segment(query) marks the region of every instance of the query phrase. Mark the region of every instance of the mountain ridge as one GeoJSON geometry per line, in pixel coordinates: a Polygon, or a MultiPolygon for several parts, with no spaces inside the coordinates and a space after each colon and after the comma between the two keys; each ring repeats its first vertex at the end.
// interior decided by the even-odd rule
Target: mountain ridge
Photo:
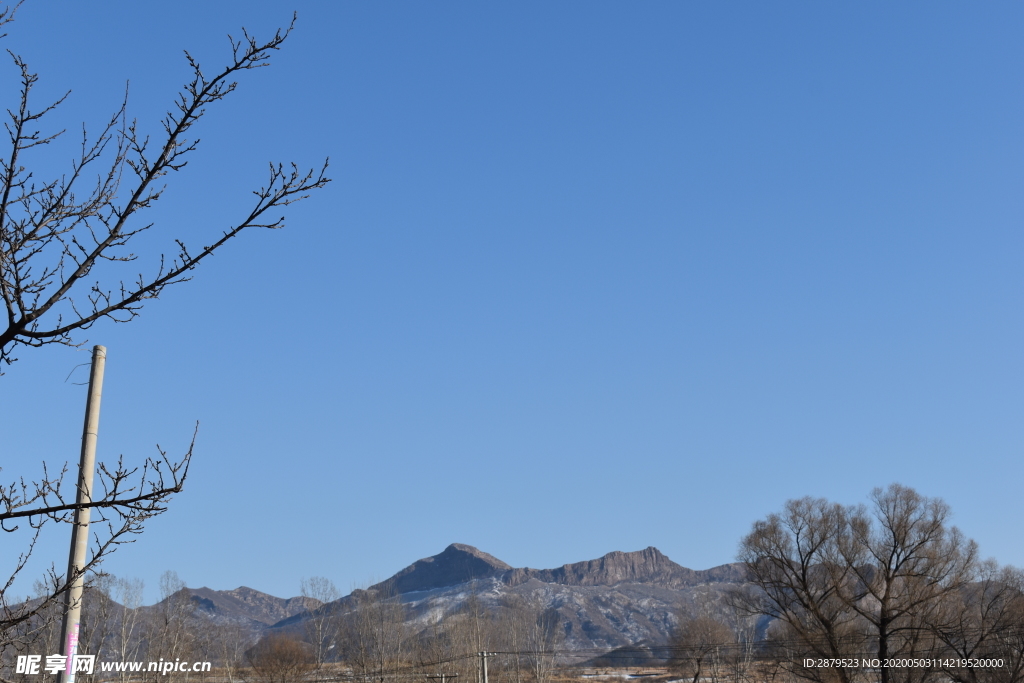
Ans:
{"type": "MultiPolygon", "coordinates": [[[[551,569],[516,568],[472,546],[455,542],[436,555],[415,561],[388,579],[317,608],[316,613],[344,614],[352,611],[366,598],[396,599],[405,605],[407,626],[415,631],[439,615],[455,614],[472,595],[488,610],[499,610],[506,600],[517,596],[559,617],[569,647],[611,649],[641,643],[663,643],[669,640],[681,610],[699,601],[719,603],[724,591],[745,581],[744,567],[738,563],[722,565],[705,570],[694,570],[681,566],[652,546],[639,551],[612,551],[596,559],[567,564],[551,569]]],[[[301,636],[304,621],[313,616],[313,611],[295,614],[273,625],[271,629],[301,636]]]]}
{"type": "Polygon", "coordinates": [[[677,564],[652,545],[642,550],[629,552],[613,551],[599,558],[565,565],[559,568],[539,570],[526,568],[513,570],[507,581],[513,586],[533,578],[546,583],[583,586],[614,585],[626,582],[657,582],[678,587],[727,580],[740,580],[741,574],[738,564],[721,565],[707,570],[693,570],[677,564]]]}
{"type": "Polygon", "coordinates": [[[415,561],[387,579],[326,604],[305,597],[280,598],[245,586],[219,591],[207,587],[182,589],[163,602],[141,609],[145,611],[167,609],[167,600],[187,599],[195,613],[216,623],[237,625],[256,635],[277,632],[304,637],[306,621],[320,614],[342,615],[351,612],[366,598],[396,599],[405,606],[407,627],[414,633],[439,615],[456,614],[471,596],[489,610],[500,610],[509,598],[529,602],[558,617],[565,634],[566,646],[579,649],[611,649],[643,643],[667,643],[682,611],[696,604],[720,603],[725,590],[745,582],[744,565],[733,563],[696,571],[675,563],[654,546],[635,551],[612,551],[598,558],[545,569],[513,566],[469,544],[452,543],[438,554],[415,561]]]}
{"type": "Polygon", "coordinates": [[[225,591],[218,591],[205,587],[195,589],[185,588],[178,592],[187,595],[194,608],[203,612],[212,618],[231,621],[250,620],[270,626],[290,617],[313,610],[321,606],[320,601],[310,598],[300,596],[288,598],[281,598],[244,586],[225,591]]]}
{"type": "Polygon", "coordinates": [[[468,581],[495,578],[512,587],[534,580],[544,583],[573,586],[612,586],[622,583],[652,583],[679,588],[705,583],[742,581],[743,572],[739,563],[721,565],[705,570],[693,570],[677,564],[652,545],[639,551],[612,551],[596,559],[567,564],[551,569],[516,568],[468,544],[452,543],[439,554],[418,560],[387,579],[365,589],[388,595],[396,595],[452,587],[468,581]]]}

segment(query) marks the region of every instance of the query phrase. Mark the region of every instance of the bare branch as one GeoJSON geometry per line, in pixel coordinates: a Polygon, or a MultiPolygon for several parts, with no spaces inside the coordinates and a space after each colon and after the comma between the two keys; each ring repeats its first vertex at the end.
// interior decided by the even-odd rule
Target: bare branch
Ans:
{"type": "Polygon", "coordinates": [[[165,188],[160,179],[185,167],[199,140],[188,135],[210,106],[236,90],[238,73],[267,66],[272,52],[278,50],[294,28],[293,22],[263,43],[243,29],[241,39],[229,38],[231,57],[227,65],[210,77],[190,53],[184,53],[193,74],[161,122],[162,134],[157,140],[141,133],[138,124],[126,116],[127,98],[92,140],[83,129],[79,153],[66,176],[38,183],[22,161],[32,148],[54,142],[62,132],[43,134],[36,123],[68,97],[37,110],[31,108],[31,92],[38,78],[20,57],[11,55],[22,79],[18,107],[7,111],[8,152],[0,158],[0,295],[3,299],[6,325],[0,332],[0,361],[9,364],[15,361],[14,351],[18,346],[36,347],[48,344],[81,345],[75,333],[87,329],[101,318],[124,323],[135,318],[147,300],[158,298],[166,286],[188,281],[188,272],[246,228],[281,228],[285,217],[270,213],[300,200],[328,183],[326,160],[319,169],[300,170],[295,164],[270,163],[267,185],[253,192],[257,199],[240,221],[224,230],[208,246],[191,250],[182,239],[174,239],[175,255],[160,254],[156,272],[134,274],[111,283],[88,279],[99,264],[121,265],[135,260],[138,255],[125,251],[134,237],[154,227],[152,222],[139,222],[139,214],[159,201],[165,188]],[[94,182],[86,184],[87,172],[102,164],[94,182]]]}
{"type": "Polygon", "coordinates": [[[9,534],[19,530],[19,526],[7,526],[11,519],[26,519],[32,534],[26,549],[19,557],[12,573],[0,593],[0,642],[5,631],[31,618],[60,598],[77,576],[56,576],[45,596],[33,602],[10,605],[5,598],[6,593],[25,566],[34,549],[41,530],[47,522],[72,523],[74,510],[79,507],[99,510],[99,518],[93,521],[105,531],[95,533],[90,556],[78,576],[94,571],[101,561],[119,546],[134,541],[134,536],[142,532],[146,521],[166,511],[170,499],[183,488],[194,449],[196,431],[185,454],[179,460],[172,460],[157,446],[159,457],[147,459],[141,467],[128,468],[120,458],[114,467],[98,464],[98,477],[92,502],[82,505],[67,501],[62,492],[65,475],[70,471],[66,463],[58,475],[51,476],[44,462],[42,478],[32,482],[20,480],[8,485],[0,485],[0,528],[9,534]]]}

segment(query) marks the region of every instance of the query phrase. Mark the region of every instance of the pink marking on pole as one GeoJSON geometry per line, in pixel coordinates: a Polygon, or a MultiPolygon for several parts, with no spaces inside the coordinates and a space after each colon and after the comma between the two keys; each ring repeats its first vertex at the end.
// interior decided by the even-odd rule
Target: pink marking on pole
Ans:
{"type": "Polygon", "coordinates": [[[75,622],[69,630],[65,650],[67,657],[65,672],[65,679],[66,683],[73,683],[74,677],[74,658],[77,651],[77,647],[79,636],[80,624],[75,622]]]}

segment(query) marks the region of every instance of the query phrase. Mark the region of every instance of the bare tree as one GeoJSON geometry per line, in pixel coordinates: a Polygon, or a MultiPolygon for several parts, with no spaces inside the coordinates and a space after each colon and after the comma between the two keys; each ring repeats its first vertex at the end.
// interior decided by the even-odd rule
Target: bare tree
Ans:
{"type": "Polygon", "coordinates": [[[942,659],[954,664],[943,668],[944,674],[957,683],[1021,683],[1024,679],[1024,572],[1010,567],[1001,568],[992,560],[982,563],[978,580],[947,596],[940,610],[930,613],[930,627],[945,647],[942,659]],[[954,666],[956,662],[977,659],[1001,659],[1004,666],[980,668],[954,666]]]}
{"type": "Polygon", "coordinates": [[[526,631],[525,643],[529,652],[528,660],[533,683],[547,683],[555,666],[555,651],[564,638],[564,631],[561,627],[561,618],[554,608],[546,608],[541,601],[534,596],[530,596],[523,603],[526,631]]]}
{"type": "Polygon", "coordinates": [[[502,597],[498,628],[502,637],[502,647],[512,654],[508,666],[509,679],[514,683],[522,683],[528,671],[523,653],[528,650],[530,622],[530,613],[525,598],[515,593],[508,593],[502,597]]]}
{"type": "Polygon", "coordinates": [[[316,665],[306,644],[286,635],[274,635],[262,640],[247,652],[246,656],[251,668],[249,675],[245,678],[255,683],[295,683],[304,679],[316,665]]]}
{"type": "Polygon", "coordinates": [[[883,665],[891,657],[926,658],[933,649],[932,632],[926,627],[942,607],[946,596],[959,592],[974,577],[977,566],[977,546],[956,528],[948,526],[950,507],[940,499],[924,497],[908,487],[893,483],[886,489],[876,488],[871,495],[873,505],[870,514],[862,507],[849,510],[840,534],[838,548],[842,562],[830,565],[839,574],[834,580],[842,598],[851,610],[869,624],[876,647],[876,657],[884,662],[880,672],[880,683],[889,683],[895,673],[901,681],[923,680],[933,672],[931,668],[917,667],[895,670],[883,665]]]}
{"type": "Polygon", "coordinates": [[[432,606],[425,615],[426,626],[410,642],[418,668],[426,674],[444,674],[448,676],[457,675],[460,680],[471,683],[476,680],[476,658],[470,655],[471,650],[464,645],[465,625],[464,615],[447,613],[444,606],[432,606]]]}
{"type": "Polygon", "coordinates": [[[754,670],[755,657],[762,644],[758,642],[757,618],[730,609],[729,597],[702,585],[694,590],[692,601],[684,604],[678,615],[678,623],[670,640],[672,653],[669,662],[670,669],[694,679],[726,680],[738,682],[761,679],[760,672],[754,670]]]}
{"type": "MultiPolygon", "coordinates": [[[[0,325],[0,366],[13,364],[17,348],[58,344],[76,347],[86,342],[78,335],[103,318],[124,323],[137,317],[145,301],[159,297],[166,286],[187,281],[193,268],[247,228],[281,228],[285,219],[275,212],[327,184],[326,165],[307,171],[290,164],[271,163],[267,180],[237,221],[214,232],[204,246],[194,248],[175,238],[171,254],[159,254],[146,274],[133,264],[137,257],[129,249],[136,236],[155,227],[144,215],[162,196],[167,175],[182,170],[199,143],[192,130],[211,106],[235,91],[240,73],[267,65],[270,54],[279,49],[292,30],[293,23],[263,42],[243,30],[241,39],[230,38],[231,57],[223,68],[209,73],[186,52],[192,75],[161,122],[160,133],[151,136],[127,115],[127,98],[92,137],[83,128],[75,159],[65,171],[46,179],[43,172],[30,166],[34,152],[60,141],[63,131],[43,131],[44,119],[68,99],[36,105],[32,93],[39,79],[21,56],[11,55],[20,83],[18,95],[6,118],[6,151],[0,151],[0,290],[6,322],[0,325]]],[[[50,522],[69,523],[76,504],[62,486],[67,465],[56,471],[44,464],[41,476],[33,480],[18,479],[0,485],[0,530],[26,535],[10,577],[0,583],[0,649],[10,641],[10,630],[42,613],[78,577],[49,572],[49,594],[31,602],[9,600],[7,594],[35,548],[43,526],[50,522]]],[[[148,519],[165,511],[171,497],[182,490],[192,453],[192,447],[177,461],[162,452],[139,467],[99,465],[100,481],[95,489],[105,491],[86,506],[100,510],[107,529],[95,537],[91,556],[81,574],[95,571],[102,558],[140,532],[148,519]]],[[[15,7],[0,8],[0,27],[13,21],[15,7]]]]}
{"type": "Polygon", "coordinates": [[[300,582],[300,594],[310,603],[308,615],[304,622],[307,640],[311,644],[315,665],[315,676],[318,681],[323,666],[331,650],[335,646],[334,639],[335,630],[332,626],[333,618],[332,606],[328,606],[342,596],[331,580],[324,577],[311,577],[300,582]]]}
{"type": "Polygon", "coordinates": [[[351,593],[356,602],[350,611],[339,618],[338,640],[343,661],[352,668],[353,674],[364,681],[383,681],[407,661],[409,643],[405,628],[406,608],[398,596],[386,593],[387,588],[382,589],[358,590],[351,593]]]}
{"type": "Polygon", "coordinates": [[[760,647],[758,625],[758,618],[749,615],[732,613],[733,618],[731,626],[737,641],[731,652],[728,663],[731,669],[733,678],[740,683],[749,683],[762,677],[756,666],[760,647]]]}
{"type": "MultiPolygon", "coordinates": [[[[136,660],[140,645],[138,618],[143,596],[143,582],[139,579],[120,578],[115,581],[112,592],[115,602],[120,605],[116,619],[114,635],[111,646],[111,650],[117,660],[124,662],[136,660]]],[[[120,670],[117,674],[119,683],[127,683],[130,673],[120,670]]]]}
{"type": "MultiPolygon", "coordinates": [[[[775,632],[784,632],[787,640],[798,642],[804,656],[838,659],[847,658],[859,653],[862,645],[856,616],[842,599],[835,581],[846,579],[828,568],[838,561],[837,541],[845,523],[845,512],[842,507],[822,499],[804,498],[787,502],[782,514],[772,514],[754,524],[754,528],[741,542],[739,559],[745,563],[751,585],[732,593],[732,603],[740,612],[750,615],[765,615],[781,623],[775,632]]],[[[852,672],[843,668],[826,669],[794,667],[791,673],[814,680],[837,680],[841,683],[850,683],[852,672]]]]}
{"type": "Polygon", "coordinates": [[[670,668],[692,678],[693,683],[698,683],[703,678],[709,678],[714,682],[719,680],[720,663],[725,655],[725,650],[736,644],[736,636],[726,624],[712,616],[707,614],[683,617],[672,641],[674,652],[670,664],[670,668]]]}
{"type": "Polygon", "coordinates": [[[111,638],[116,607],[111,593],[116,581],[114,576],[101,572],[92,578],[84,587],[83,604],[79,648],[83,654],[90,654],[101,657],[106,653],[106,649],[111,638]]]}
{"type": "Polygon", "coordinates": [[[252,631],[238,624],[219,624],[213,629],[213,634],[216,657],[220,664],[220,670],[228,683],[235,683],[243,672],[243,665],[247,660],[247,653],[256,642],[256,638],[252,631]]]}
{"type": "MultiPolygon", "coordinates": [[[[949,597],[964,589],[976,574],[977,546],[948,524],[949,508],[942,500],[924,497],[908,487],[895,484],[872,492],[872,508],[839,506],[824,500],[807,498],[786,503],[785,512],[755,523],[753,531],[742,541],[740,557],[745,563],[754,587],[735,592],[734,603],[748,613],[770,616],[782,624],[774,632],[796,642],[805,656],[847,660],[870,654],[880,660],[880,682],[922,683],[934,677],[937,671],[927,667],[889,668],[883,664],[890,657],[930,659],[937,652],[938,641],[930,625],[936,621],[949,597]]],[[[858,670],[841,667],[820,668],[795,666],[791,673],[816,680],[831,678],[847,683],[858,670]]]]}
{"type": "MultiPolygon", "coordinates": [[[[163,660],[172,661],[178,658],[188,659],[194,648],[196,633],[194,621],[195,605],[183,582],[174,571],[165,571],[160,578],[161,601],[157,604],[146,625],[144,640],[146,644],[146,656],[150,661],[163,660]]],[[[167,679],[164,674],[150,674],[156,679],[167,679]]]]}
{"type": "Polygon", "coordinates": [[[463,615],[473,615],[482,624],[476,630],[485,636],[479,648],[485,650],[497,649],[501,654],[488,667],[498,675],[490,677],[507,679],[511,683],[521,683],[525,681],[544,683],[548,679],[554,664],[554,657],[558,639],[560,620],[558,614],[553,610],[548,611],[540,600],[533,594],[508,593],[500,598],[494,611],[488,614],[483,601],[472,595],[463,608],[463,615]]]}

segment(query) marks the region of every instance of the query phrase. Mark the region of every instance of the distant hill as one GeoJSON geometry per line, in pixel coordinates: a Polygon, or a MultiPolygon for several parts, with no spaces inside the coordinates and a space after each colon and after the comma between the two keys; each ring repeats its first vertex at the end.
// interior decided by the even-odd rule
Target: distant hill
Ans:
{"type": "Polygon", "coordinates": [[[196,589],[185,588],[182,592],[188,595],[196,610],[217,621],[245,622],[250,621],[269,626],[296,615],[307,612],[320,606],[320,602],[311,598],[295,597],[283,599],[243,586],[233,590],[217,591],[205,587],[196,589]]]}
{"type": "Polygon", "coordinates": [[[256,637],[275,624],[301,614],[306,614],[322,605],[318,600],[302,597],[280,598],[246,587],[242,586],[232,590],[219,591],[208,588],[184,588],[155,604],[138,608],[139,613],[143,615],[159,614],[175,601],[185,600],[189,603],[187,611],[190,619],[197,619],[197,626],[207,619],[218,625],[236,625],[256,637]]]}

